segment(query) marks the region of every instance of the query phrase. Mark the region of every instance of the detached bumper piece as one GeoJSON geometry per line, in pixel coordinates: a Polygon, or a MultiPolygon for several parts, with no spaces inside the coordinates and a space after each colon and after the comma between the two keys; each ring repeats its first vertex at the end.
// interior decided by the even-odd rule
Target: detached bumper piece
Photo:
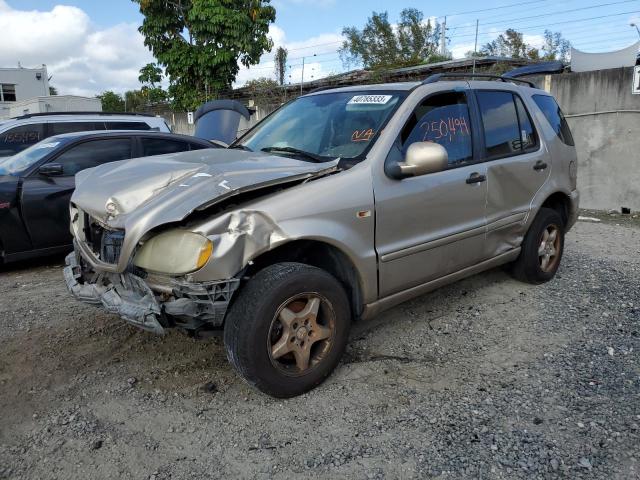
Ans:
{"type": "Polygon", "coordinates": [[[226,312],[233,294],[238,287],[240,280],[235,278],[219,281],[200,283],[172,280],[170,284],[158,285],[149,284],[139,276],[129,272],[121,274],[89,272],[83,271],[79,255],[75,251],[65,258],[64,277],[69,291],[78,299],[87,303],[101,305],[110,312],[118,315],[129,323],[143,329],[162,335],[167,327],[178,327],[195,332],[222,326],[226,312]]]}
{"type": "Polygon", "coordinates": [[[129,323],[143,329],[159,334],[164,334],[164,328],[160,322],[161,308],[152,291],[141,278],[129,273],[121,274],[98,274],[93,283],[82,283],[82,270],[75,252],[68,255],[65,260],[64,277],[69,291],[77,298],[82,301],[93,304],[102,304],[107,311],[118,315],[129,323]]]}

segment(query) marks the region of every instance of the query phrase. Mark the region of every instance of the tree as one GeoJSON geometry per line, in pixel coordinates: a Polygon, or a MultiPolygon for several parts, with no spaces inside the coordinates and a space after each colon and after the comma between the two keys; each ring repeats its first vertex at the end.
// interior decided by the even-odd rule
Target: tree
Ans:
{"type": "Polygon", "coordinates": [[[49,95],[52,96],[57,96],[58,94],[57,88],[53,86],[50,86],[49,89],[49,95]]]}
{"type": "Polygon", "coordinates": [[[424,15],[417,9],[410,8],[402,10],[400,17],[400,21],[395,29],[389,21],[387,12],[379,13],[373,12],[362,31],[355,27],[345,27],[342,32],[345,39],[339,53],[346,65],[361,62],[365,68],[376,69],[413,65],[432,62],[437,51],[441,29],[440,25],[436,21],[433,25],[431,20],[424,21],[424,15]]]}
{"type": "Polygon", "coordinates": [[[247,81],[244,87],[248,90],[257,107],[262,107],[271,106],[282,102],[282,94],[283,90],[277,81],[264,77],[247,81]]]}
{"type": "Polygon", "coordinates": [[[484,45],[480,51],[482,55],[498,56],[522,59],[538,56],[537,49],[526,44],[523,38],[523,34],[513,29],[507,29],[504,34],[500,34],[495,40],[484,45]]]}
{"type": "Polygon", "coordinates": [[[125,104],[124,100],[122,96],[112,91],[106,91],[96,97],[101,100],[102,106],[102,110],[106,112],[125,112],[125,104]]]}
{"type": "Polygon", "coordinates": [[[163,71],[157,64],[153,63],[149,63],[140,69],[140,74],[138,78],[140,82],[144,85],[154,88],[162,81],[163,77],[163,71]]]}
{"type": "Polygon", "coordinates": [[[279,85],[284,85],[286,74],[286,67],[288,52],[284,47],[278,47],[275,54],[274,58],[275,68],[275,74],[279,85]]]}
{"type": "Polygon", "coordinates": [[[169,96],[173,98],[174,107],[191,111],[208,98],[215,97],[225,90],[230,88],[239,70],[239,64],[249,67],[258,63],[261,55],[271,50],[273,43],[267,35],[269,26],[275,19],[275,10],[270,4],[270,0],[132,0],[138,4],[144,19],[139,31],[145,36],[145,42],[169,77],[169,96]]]}
{"type": "Polygon", "coordinates": [[[526,59],[535,61],[542,60],[548,61],[553,60],[567,60],[571,45],[559,32],[555,33],[545,29],[544,36],[544,45],[539,49],[525,42],[523,34],[512,29],[508,29],[494,40],[484,45],[480,51],[480,55],[487,55],[526,59]]]}
{"type": "Polygon", "coordinates": [[[140,71],[139,80],[142,84],[141,92],[146,99],[146,103],[151,104],[155,104],[166,101],[167,97],[166,92],[158,85],[162,82],[163,76],[162,68],[153,63],[151,63],[144,66],[140,71]]]}
{"type": "Polygon", "coordinates": [[[557,32],[552,32],[548,30],[545,30],[544,35],[544,43],[541,50],[542,50],[543,54],[541,58],[546,61],[559,60],[564,62],[568,61],[571,48],[571,43],[562,37],[561,33],[557,32]]]}

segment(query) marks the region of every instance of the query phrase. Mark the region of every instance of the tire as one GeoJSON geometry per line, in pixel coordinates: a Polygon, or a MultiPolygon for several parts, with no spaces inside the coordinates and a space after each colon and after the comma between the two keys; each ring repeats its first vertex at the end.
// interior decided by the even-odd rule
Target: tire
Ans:
{"type": "Polygon", "coordinates": [[[511,268],[514,277],[526,283],[539,284],[549,281],[554,277],[559,267],[563,253],[565,228],[561,216],[556,210],[543,207],[538,213],[523,240],[520,255],[511,268]],[[556,236],[551,238],[554,231],[556,236]],[[545,264],[545,256],[547,261],[545,264]]]}
{"type": "Polygon", "coordinates": [[[246,381],[266,394],[280,398],[297,396],[319,385],[334,370],[341,358],[347,343],[351,320],[348,297],[337,279],[322,269],[298,263],[280,263],[262,269],[243,286],[228,312],[224,328],[224,343],[229,361],[246,381]],[[304,357],[308,358],[306,369],[304,357]]]}

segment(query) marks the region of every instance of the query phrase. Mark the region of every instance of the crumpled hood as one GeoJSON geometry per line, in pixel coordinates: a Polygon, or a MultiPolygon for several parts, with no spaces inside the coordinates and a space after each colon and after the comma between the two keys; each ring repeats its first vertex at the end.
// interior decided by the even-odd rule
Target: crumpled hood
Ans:
{"type": "Polygon", "coordinates": [[[312,163],[279,156],[237,150],[211,149],[141,158],[111,163],[79,172],[76,177],[76,189],[70,201],[95,218],[116,228],[123,228],[128,218],[143,215],[162,216],[151,223],[158,224],[180,220],[196,209],[211,205],[231,195],[263,186],[286,182],[325,173],[335,169],[338,161],[323,163],[312,163]]]}

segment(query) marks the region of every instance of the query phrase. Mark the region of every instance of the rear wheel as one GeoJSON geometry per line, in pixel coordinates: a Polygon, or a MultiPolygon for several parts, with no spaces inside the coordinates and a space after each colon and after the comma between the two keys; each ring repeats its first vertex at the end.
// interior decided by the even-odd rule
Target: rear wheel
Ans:
{"type": "Polygon", "coordinates": [[[512,270],[515,277],[520,280],[529,283],[538,284],[551,280],[555,275],[559,267],[563,252],[564,244],[564,225],[561,217],[557,211],[549,208],[542,208],[534,220],[523,241],[519,258],[514,262],[512,270]]]}
{"type": "Polygon", "coordinates": [[[298,263],[280,263],[268,267],[257,273],[244,287],[229,310],[225,324],[224,339],[229,361],[248,382],[267,394],[277,397],[289,397],[301,394],[317,386],[328,376],[338,363],[346,345],[350,324],[350,312],[348,300],[343,288],[333,276],[321,269],[298,263]]]}

